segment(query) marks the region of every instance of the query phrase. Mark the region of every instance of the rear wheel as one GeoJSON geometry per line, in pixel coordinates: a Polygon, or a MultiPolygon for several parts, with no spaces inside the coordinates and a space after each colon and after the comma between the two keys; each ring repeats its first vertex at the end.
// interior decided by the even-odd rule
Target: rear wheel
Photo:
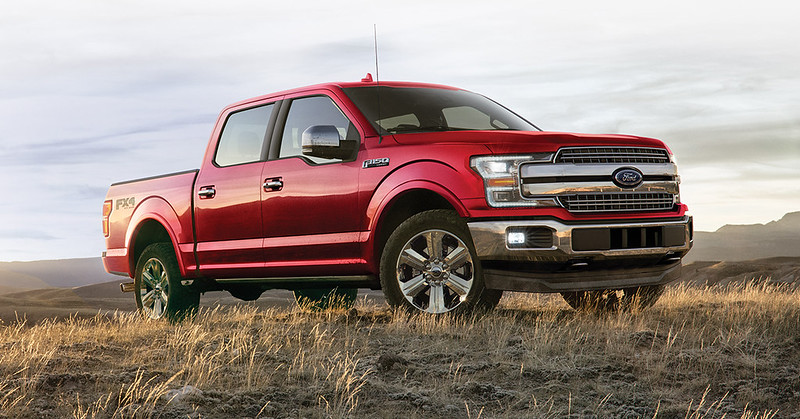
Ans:
{"type": "Polygon", "coordinates": [[[171,245],[167,243],[154,243],[145,248],[138,261],[134,280],[136,304],[143,316],[152,319],[166,318],[172,321],[179,321],[196,313],[199,305],[200,293],[194,289],[181,284],[182,279],[175,254],[171,245]]]}
{"type": "Polygon", "coordinates": [[[664,285],[654,285],[652,286],[647,286],[627,288],[620,290],[609,290],[589,291],[567,292],[561,294],[564,299],[572,308],[578,310],[585,310],[602,312],[606,311],[629,310],[640,310],[648,308],[655,304],[662,294],[664,290],[664,285]]]}
{"type": "Polygon", "coordinates": [[[294,290],[294,296],[298,305],[305,310],[312,311],[322,311],[330,309],[349,309],[353,307],[355,303],[357,295],[357,289],[353,288],[314,288],[294,290]]]}
{"type": "Polygon", "coordinates": [[[467,311],[473,309],[491,309],[497,305],[502,295],[502,291],[485,289],[482,272],[467,226],[455,212],[446,210],[431,210],[414,215],[399,225],[387,241],[381,258],[380,271],[380,280],[387,302],[394,307],[402,307],[411,311],[420,311],[435,314],[467,311]]]}

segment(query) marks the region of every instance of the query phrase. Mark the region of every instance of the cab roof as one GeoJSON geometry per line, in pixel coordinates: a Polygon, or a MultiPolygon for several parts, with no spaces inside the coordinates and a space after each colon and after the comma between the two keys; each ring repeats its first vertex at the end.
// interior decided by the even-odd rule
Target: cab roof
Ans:
{"type": "Polygon", "coordinates": [[[331,89],[337,88],[339,89],[363,87],[373,87],[377,86],[405,88],[427,88],[451,90],[464,90],[456,87],[438,84],[414,82],[402,81],[373,81],[370,74],[361,81],[353,82],[329,82],[290,89],[251,98],[234,103],[226,107],[225,109],[231,108],[280,96],[290,95],[312,90],[331,89]]]}

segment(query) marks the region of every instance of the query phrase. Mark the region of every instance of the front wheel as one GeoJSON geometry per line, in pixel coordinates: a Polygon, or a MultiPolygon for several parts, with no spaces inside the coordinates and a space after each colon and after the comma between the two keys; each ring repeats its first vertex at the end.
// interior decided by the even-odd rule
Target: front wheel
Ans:
{"type": "Polygon", "coordinates": [[[467,311],[473,309],[491,309],[497,305],[502,295],[502,291],[485,289],[481,268],[467,226],[455,212],[446,210],[431,210],[414,215],[399,225],[387,240],[380,262],[380,280],[387,302],[394,307],[402,307],[409,310],[438,314],[467,311]]]}
{"type": "Polygon", "coordinates": [[[134,282],[136,303],[139,310],[145,317],[152,319],[166,318],[172,321],[179,321],[196,313],[199,305],[200,294],[197,290],[180,284],[182,279],[173,248],[169,243],[156,243],[148,246],[140,256],[136,268],[134,282]]]}
{"type": "Polygon", "coordinates": [[[664,291],[664,285],[635,287],[617,290],[583,291],[561,293],[564,300],[573,308],[577,310],[584,310],[602,312],[606,311],[629,310],[640,310],[648,308],[654,305],[664,291]]]}

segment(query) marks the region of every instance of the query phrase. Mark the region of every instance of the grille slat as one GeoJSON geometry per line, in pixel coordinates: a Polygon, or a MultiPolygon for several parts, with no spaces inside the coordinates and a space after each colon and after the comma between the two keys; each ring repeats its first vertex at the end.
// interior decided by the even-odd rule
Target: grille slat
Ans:
{"type": "Polygon", "coordinates": [[[567,147],[559,150],[555,162],[558,163],[589,164],[618,163],[669,163],[669,156],[666,150],[657,148],[635,147],[567,147]]]}
{"type": "Polygon", "coordinates": [[[592,193],[569,195],[561,196],[558,198],[562,206],[571,212],[599,212],[632,211],[660,211],[672,210],[674,203],[674,198],[672,194],[660,192],[635,192],[633,193],[592,193]]]}

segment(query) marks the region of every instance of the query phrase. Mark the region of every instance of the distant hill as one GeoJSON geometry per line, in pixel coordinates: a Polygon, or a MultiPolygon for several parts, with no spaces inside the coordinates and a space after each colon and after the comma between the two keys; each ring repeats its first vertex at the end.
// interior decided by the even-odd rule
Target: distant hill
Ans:
{"type": "Polygon", "coordinates": [[[775,257],[770,258],[742,261],[696,262],[683,266],[681,281],[700,286],[727,285],[735,283],[742,283],[752,281],[774,284],[787,284],[795,286],[800,285],[800,257],[775,257]]]}
{"type": "Polygon", "coordinates": [[[698,261],[741,261],[774,257],[800,257],[800,212],[793,212],[787,214],[779,220],[764,224],[742,225],[726,225],[713,232],[695,232],[693,248],[684,260],[687,263],[698,261]]]}
{"type": "Polygon", "coordinates": [[[52,287],[57,288],[70,288],[113,281],[122,278],[117,276],[106,273],[104,269],[100,258],[83,258],[79,259],[71,259],[25,262],[0,262],[0,295],[20,291],[52,287]]]}

